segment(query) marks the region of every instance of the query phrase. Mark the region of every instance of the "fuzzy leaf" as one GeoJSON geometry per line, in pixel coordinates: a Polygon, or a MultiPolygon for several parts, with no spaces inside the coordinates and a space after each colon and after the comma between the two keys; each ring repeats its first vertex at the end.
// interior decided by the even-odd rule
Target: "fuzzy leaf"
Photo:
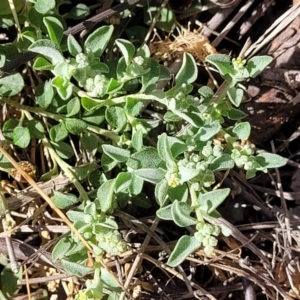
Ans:
{"type": "Polygon", "coordinates": [[[199,204],[201,210],[209,214],[213,212],[226,198],[229,194],[230,193],[230,189],[228,188],[224,188],[226,189],[220,189],[203,194],[199,194],[198,200],[198,204],[199,204]]]}
{"type": "Polygon", "coordinates": [[[174,159],[171,151],[171,147],[170,146],[168,137],[166,133],[163,133],[158,137],[158,141],[157,145],[158,153],[161,159],[165,161],[167,165],[167,166],[171,167],[175,165],[174,159]]]}
{"type": "Polygon", "coordinates": [[[126,149],[121,148],[107,144],[103,144],[102,146],[103,152],[114,160],[120,162],[125,162],[130,156],[130,151],[126,149]]]}
{"type": "Polygon", "coordinates": [[[18,73],[14,73],[0,78],[0,96],[13,96],[18,94],[23,89],[24,85],[24,81],[22,76],[18,73]]]}
{"type": "Polygon", "coordinates": [[[64,58],[60,51],[60,50],[56,44],[52,41],[45,39],[40,39],[32,44],[29,48],[30,51],[35,52],[42,55],[51,60],[52,64],[56,65],[57,64],[63,62],[64,62],[64,58]]]}
{"type": "Polygon", "coordinates": [[[150,147],[146,147],[141,150],[142,151],[136,152],[132,155],[130,157],[127,162],[127,166],[135,170],[145,168],[157,168],[161,162],[161,160],[159,156],[158,155],[156,148],[150,147]]]}
{"type": "Polygon", "coordinates": [[[54,94],[54,90],[52,86],[48,81],[45,81],[38,85],[35,95],[36,101],[42,108],[46,108],[51,104],[54,94]]]}
{"type": "Polygon", "coordinates": [[[103,183],[100,187],[97,192],[97,199],[95,200],[100,206],[102,212],[106,212],[111,209],[115,207],[113,207],[114,201],[114,191],[116,180],[114,179],[110,180],[108,180],[103,183]]]}
{"type": "Polygon", "coordinates": [[[114,29],[115,28],[111,25],[107,26],[103,26],[94,31],[93,33],[89,35],[85,42],[84,47],[90,49],[94,54],[97,57],[101,56],[107,45],[112,35],[114,29]]]}
{"type": "Polygon", "coordinates": [[[62,259],[72,246],[72,243],[69,236],[67,236],[62,238],[57,242],[52,251],[52,257],[54,261],[56,261],[62,259]]]}
{"type": "Polygon", "coordinates": [[[77,56],[75,55],[82,53],[82,49],[80,45],[77,41],[72,35],[68,35],[67,41],[68,49],[71,55],[75,57],[77,56]]]}
{"type": "Polygon", "coordinates": [[[246,67],[249,73],[250,77],[254,78],[255,77],[259,74],[272,62],[273,58],[270,56],[255,56],[248,61],[246,67]]]}
{"type": "Polygon", "coordinates": [[[188,53],[184,53],[182,66],[181,67],[175,78],[176,84],[176,85],[180,86],[183,84],[193,83],[197,78],[198,74],[198,69],[195,61],[192,55],[188,53]]]}
{"type": "Polygon", "coordinates": [[[191,236],[183,235],[178,241],[167,262],[167,264],[171,267],[175,267],[181,264],[187,257],[201,246],[201,242],[198,241],[195,237],[191,236]]]}
{"type": "Polygon", "coordinates": [[[231,169],[234,167],[234,162],[230,154],[223,153],[222,155],[216,158],[211,162],[209,166],[209,170],[214,171],[219,171],[231,169]]]}
{"type": "Polygon", "coordinates": [[[124,58],[127,66],[131,63],[131,61],[133,58],[135,52],[135,48],[133,44],[130,41],[122,39],[117,39],[116,42],[116,44],[119,48],[122,53],[124,58]]]}
{"type": "Polygon", "coordinates": [[[249,138],[251,131],[251,126],[249,122],[244,122],[237,124],[232,131],[237,135],[239,139],[243,140],[247,140],[249,138]]]}
{"type": "Polygon", "coordinates": [[[85,276],[91,272],[92,272],[93,269],[82,264],[68,261],[64,259],[62,259],[61,262],[62,266],[67,273],[72,274],[78,277],[82,277],[85,276]]]}
{"type": "Polygon", "coordinates": [[[65,139],[68,135],[68,131],[64,123],[62,122],[54,126],[52,126],[49,132],[50,137],[53,142],[59,142],[65,139]]]}
{"type": "Polygon", "coordinates": [[[41,14],[45,14],[49,12],[51,10],[55,8],[55,0],[38,0],[36,1],[35,2],[35,7],[36,11],[40,13],[41,14]]]}
{"type": "Polygon", "coordinates": [[[125,111],[123,108],[116,106],[110,106],[112,107],[108,107],[105,112],[105,116],[108,123],[116,129],[116,131],[120,131],[125,127],[127,123],[127,119],[125,111]]]}
{"type": "Polygon", "coordinates": [[[151,169],[153,168],[148,168],[144,169],[140,169],[134,172],[135,175],[140,178],[146,181],[156,184],[160,182],[164,177],[166,172],[163,170],[159,168],[151,169]]]}
{"type": "Polygon", "coordinates": [[[46,16],[48,17],[44,17],[43,21],[47,29],[50,39],[50,40],[59,45],[62,39],[64,29],[62,24],[57,18],[50,16],[46,16]]]}
{"type": "Polygon", "coordinates": [[[265,152],[257,155],[257,159],[259,159],[259,163],[263,166],[265,166],[268,168],[278,168],[283,166],[286,165],[287,161],[287,159],[276,154],[270,153],[265,153],[265,152]]]}
{"type": "Polygon", "coordinates": [[[234,87],[228,89],[227,93],[230,101],[234,106],[239,107],[242,101],[244,92],[242,89],[234,87]]]}
{"type": "Polygon", "coordinates": [[[205,60],[217,68],[221,75],[225,75],[232,72],[233,68],[232,64],[231,66],[231,61],[228,55],[222,54],[212,54],[207,56],[206,56],[205,60]]]}
{"type": "Polygon", "coordinates": [[[155,190],[155,198],[157,203],[161,206],[163,205],[166,199],[167,194],[169,187],[167,180],[164,177],[157,185],[156,183],[155,190]]]}
{"type": "Polygon", "coordinates": [[[30,141],[30,133],[28,128],[20,126],[17,126],[13,131],[13,143],[21,148],[25,148],[29,145],[30,141]]]}
{"type": "Polygon", "coordinates": [[[78,135],[82,133],[87,127],[87,124],[83,120],[72,118],[73,119],[69,118],[65,120],[65,124],[67,129],[71,134],[78,135]]]}
{"type": "Polygon", "coordinates": [[[54,196],[53,194],[52,199],[56,206],[61,209],[64,209],[71,206],[75,204],[79,201],[77,197],[75,195],[67,193],[63,193],[58,191],[54,191],[54,196]]]}
{"type": "Polygon", "coordinates": [[[176,200],[172,203],[171,208],[172,219],[178,226],[183,227],[185,227],[197,224],[198,222],[198,220],[190,216],[192,210],[191,206],[184,202],[180,202],[177,200],[176,200]]]}

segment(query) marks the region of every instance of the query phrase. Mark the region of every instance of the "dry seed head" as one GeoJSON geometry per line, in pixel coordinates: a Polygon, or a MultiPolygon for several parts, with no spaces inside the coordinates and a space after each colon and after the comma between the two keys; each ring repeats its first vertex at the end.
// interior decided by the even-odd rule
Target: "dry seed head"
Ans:
{"type": "Polygon", "coordinates": [[[178,36],[171,34],[163,40],[159,36],[155,31],[154,36],[150,42],[149,48],[152,55],[155,59],[164,61],[169,60],[177,56],[186,52],[191,54],[195,58],[197,62],[204,62],[207,55],[217,53],[216,49],[212,46],[211,46],[210,42],[206,37],[201,35],[201,26],[198,30],[190,31],[190,28],[186,29],[182,27],[182,32],[180,32],[178,36]],[[158,38],[160,41],[153,42],[154,38],[158,38]]]}

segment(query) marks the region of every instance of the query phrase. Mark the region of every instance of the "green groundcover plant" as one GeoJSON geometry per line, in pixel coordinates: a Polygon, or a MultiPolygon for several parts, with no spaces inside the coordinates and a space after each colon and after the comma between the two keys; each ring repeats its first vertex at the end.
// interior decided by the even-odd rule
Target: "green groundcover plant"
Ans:
{"type": "MultiPolygon", "coordinates": [[[[127,245],[122,239],[113,215],[114,209],[124,207],[130,202],[138,206],[147,208],[153,205],[151,199],[155,198],[158,209],[156,213],[160,219],[173,221],[179,227],[194,227],[194,234],[181,236],[167,262],[172,268],[180,265],[186,257],[202,246],[208,255],[212,254],[218,243],[217,237],[221,234],[227,236],[231,234],[230,229],[221,225],[215,225],[211,220],[219,218],[218,207],[230,194],[230,188],[214,189],[216,182],[215,176],[217,172],[238,168],[244,171],[246,178],[253,178],[258,171],[266,172],[270,168],[282,167],[287,161],[280,156],[258,150],[249,139],[251,128],[250,123],[241,120],[247,116],[238,108],[242,101],[244,92],[240,83],[259,74],[273,60],[267,56],[257,56],[249,60],[233,59],[223,54],[208,55],[205,62],[225,79],[222,92],[216,95],[211,88],[205,86],[196,91],[193,84],[197,80],[198,68],[191,54],[184,54],[181,68],[174,79],[171,87],[164,90],[158,87],[161,82],[171,79],[168,69],[150,56],[148,45],[137,48],[130,40],[121,39],[111,40],[114,30],[112,25],[103,26],[95,30],[81,43],[73,36],[64,36],[64,24],[61,18],[48,13],[55,10],[52,1],[36,1],[29,12],[31,25],[22,27],[23,40],[17,45],[9,44],[0,47],[0,66],[11,59],[9,52],[13,49],[18,52],[27,49],[38,54],[32,66],[33,71],[48,74],[47,79],[39,83],[34,92],[34,105],[28,106],[12,100],[12,96],[20,94],[25,86],[23,76],[16,72],[0,78],[0,101],[21,110],[21,118],[8,120],[2,125],[2,132],[6,143],[22,148],[27,148],[33,138],[38,139],[51,154],[54,167],[41,177],[46,180],[58,174],[58,166],[73,181],[78,193],[68,193],[54,192],[52,199],[59,209],[67,209],[67,216],[99,257],[105,254],[118,254],[127,250],[127,245]],[[144,117],[143,111],[149,102],[158,104],[165,110],[162,120],[144,117]],[[71,163],[76,151],[87,158],[87,163],[74,167],[71,163]],[[145,194],[143,187],[145,182],[155,185],[155,196],[145,194]],[[149,133],[158,128],[163,128],[158,136],[149,142],[149,133]],[[83,184],[88,181],[93,190],[87,192],[83,184]],[[78,148],[70,146],[71,140],[77,142],[78,148]],[[36,19],[40,24],[41,31],[36,31],[36,19]]],[[[86,289],[82,290],[77,299],[99,299],[108,294],[112,299],[122,292],[122,288],[106,269],[97,264],[93,268],[85,266],[88,259],[87,250],[75,234],[71,233],[61,238],[52,251],[53,260],[59,260],[66,271],[79,276],[84,276],[94,271],[94,280],[86,280],[86,289]]],[[[11,166],[1,155],[0,167],[9,173],[11,166]]]]}

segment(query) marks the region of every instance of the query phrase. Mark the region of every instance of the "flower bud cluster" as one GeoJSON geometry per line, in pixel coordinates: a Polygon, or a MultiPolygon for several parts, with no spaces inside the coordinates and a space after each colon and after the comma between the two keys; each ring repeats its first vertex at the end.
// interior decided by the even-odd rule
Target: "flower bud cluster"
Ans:
{"type": "Polygon", "coordinates": [[[204,252],[208,255],[212,255],[214,251],[214,249],[217,245],[218,241],[216,238],[220,233],[221,232],[221,228],[219,226],[202,222],[196,225],[197,232],[194,235],[196,239],[200,242],[201,242],[204,247],[204,252]]]}
{"type": "MultiPolygon", "coordinates": [[[[100,255],[104,252],[111,254],[116,254],[121,253],[127,250],[127,245],[122,239],[120,234],[117,229],[118,227],[117,223],[112,219],[103,213],[99,212],[96,207],[95,203],[91,202],[85,206],[84,212],[78,213],[80,220],[76,221],[74,225],[82,235],[85,239],[93,248],[96,253],[100,255]]],[[[73,235],[73,240],[76,242],[77,236],[73,235]]]]}
{"type": "Polygon", "coordinates": [[[105,75],[103,75],[101,71],[98,67],[93,68],[93,64],[95,66],[101,63],[95,60],[92,53],[85,54],[81,53],[76,55],[75,62],[73,60],[72,65],[76,66],[73,77],[78,81],[79,86],[84,88],[87,92],[90,97],[102,97],[106,92],[108,84],[108,80],[105,75]]]}
{"type": "Polygon", "coordinates": [[[249,142],[250,141],[243,142],[245,141],[239,142],[237,141],[233,143],[233,147],[232,151],[231,156],[235,163],[238,168],[243,168],[246,170],[250,170],[255,168],[255,160],[253,156],[255,153],[255,145],[249,142]]]}

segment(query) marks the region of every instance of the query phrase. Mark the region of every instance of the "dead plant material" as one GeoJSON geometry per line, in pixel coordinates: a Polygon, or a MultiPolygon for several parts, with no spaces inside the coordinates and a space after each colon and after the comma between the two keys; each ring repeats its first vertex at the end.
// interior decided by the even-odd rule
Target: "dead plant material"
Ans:
{"type": "Polygon", "coordinates": [[[150,42],[149,46],[151,54],[154,58],[161,61],[165,61],[173,59],[185,53],[189,53],[195,58],[197,62],[204,62],[207,55],[217,53],[216,49],[212,46],[208,38],[201,34],[202,29],[201,27],[196,30],[191,31],[190,28],[182,28],[178,36],[172,35],[167,36],[163,41],[157,33],[154,34],[154,36],[150,42]],[[160,40],[154,41],[156,37],[160,40]]]}

